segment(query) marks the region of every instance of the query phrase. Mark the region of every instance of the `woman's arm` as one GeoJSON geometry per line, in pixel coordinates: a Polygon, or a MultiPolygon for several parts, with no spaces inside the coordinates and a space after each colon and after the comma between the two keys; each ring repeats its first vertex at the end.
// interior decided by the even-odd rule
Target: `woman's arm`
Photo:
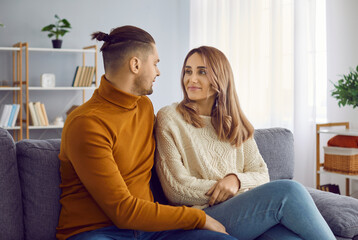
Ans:
{"type": "Polygon", "coordinates": [[[207,193],[210,197],[209,206],[223,202],[234,196],[238,191],[242,192],[263,184],[268,182],[269,180],[268,170],[266,164],[263,159],[253,138],[251,138],[244,142],[242,148],[238,148],[237,163],[237,169],[241,169],[243,163],[243,171],[238,173],[238,171],[231,173],[227,174],[224,178],[218,181],[207,193]]]}
{"type": "Polygon", "coordinates": [[[162,121],[158,121],[156,127],[155,131],[157,147],[156,156],[156,170],[165,194],[170,202],[177,205],[204,205],[208,203],[209,197],[205,195],[208,191],[217,181],[212,180],[200,179],[194,176],[190,173],[190,169],[187,169],[183,164],[181,155],[174,139],[174,133],[170,131],[169,124],[165,123],[166,119],[162,121]]]}
{"type": "Polygon", "coordinates": [[[265,183],[269,182],[269,176],[267,166],[262,157],[260,153],[256,143],[253,137],[243,143],[243,157],[244,165],[243,172],[239,173],[239,172],[235,173],[240,181],[240,191],[250,189],[256,187],[265,183]]]}

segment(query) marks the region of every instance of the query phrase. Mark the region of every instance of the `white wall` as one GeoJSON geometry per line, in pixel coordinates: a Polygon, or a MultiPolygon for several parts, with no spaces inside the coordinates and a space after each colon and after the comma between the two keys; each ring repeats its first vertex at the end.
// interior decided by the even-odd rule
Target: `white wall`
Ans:
{"type": "MultiPolygon", "coordinates": [[[[337,100],[330,95],[334,85],[330,81],[336,83],[341,77],[338,75],[347,74],[350,67],[355,68],[358,64],[358,16],[357,12],[358,8],[358,1],[354,0],[327,0],[327,70],[328,68],[327,75],[327,108],[328,122],[333,122],[350,121],[350,128],[358,129],[358,108],[354,109],[350,106],[347,106],[339,108],[337,100]]],[[[327,180],[338,181],[342,179],[329,179],[327,180]]],[[[356,191],[357,187],[353,186],[354,190],[356,191]]],[[[343,183],[340,188],[343,189],[343,183]]]]}
{"type": "MultiPolygon", "coordinates": [[[[46,33],[40,31],[42,27],[54,22],[54,14],[67,19],[72,25],[72,31],[63,37],[63,48],[79,48],[97,43],[90,39],[90,34],[95,31],[109,32],[112,28],[124,25],[133,25],[143,28],[151,34],[156,41],[160,59],[159,67],[161,75],[154,84],[154,93],[150,96],[156,112],[162,107],[180,99],[182,95],[179,80],[182,63],[189,48],[189,0],[108,0],[104,1],[86,0],[63,0],[59,1],[45,0],[28,1],[24,0],[1,0],[0,7],[0,22],[5,24],[6,28],[0,28],[0,47],[12,46],[16,42],[28,42],[31,47],[52,47],[51,42],[46,33]]],[[[40,85],[40,77],[42,73],[51,72],[56,73],[56,86],[71,86],[72,80],[76,66],[81,64],[81,54],[61,53],[57,54],[49,53],[39,53],[31,52],[30,59],[30,85],[40,85]]],[[[69,108],[64,102],[71,101],[71,104],[80,104],[82,95],[79,91],[73,100],[73,92],[41,93],[31,94],[30,101],[41,101],[45,103],[50,120],[61,114],[69,108]]],[[[0,52],[0,80],[11,80],[11,53],[0,52]]],[[[59,137],[60,131],[48,130],[41,138],[59,137]]],[[[99,67],[99,77],[104,73],[101,53],[98,61],[99,67]]],[[[0,104],[4,96],[5,92],[0,92],[0,104]]],[[[33,138],[39,137],[33,129],[32,134],[33,138]]],[[[91,96],[93,92],[89,92],[86,96],[91,96]]],[[[96,45],[101,46],[102,41],[96,45]]]]}

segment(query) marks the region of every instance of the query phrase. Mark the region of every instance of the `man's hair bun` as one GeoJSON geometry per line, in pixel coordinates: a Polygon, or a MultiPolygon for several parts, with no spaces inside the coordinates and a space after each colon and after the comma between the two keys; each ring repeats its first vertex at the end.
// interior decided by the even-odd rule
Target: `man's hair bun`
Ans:
{"type": "Polygon", "coordinates": [[[95,39],[99,41],[103,41],[108,42],[111,40],[111,36],[106,33],[100,32],[96,32],[91,35],[92,36],[92,40],[95,39]]]}

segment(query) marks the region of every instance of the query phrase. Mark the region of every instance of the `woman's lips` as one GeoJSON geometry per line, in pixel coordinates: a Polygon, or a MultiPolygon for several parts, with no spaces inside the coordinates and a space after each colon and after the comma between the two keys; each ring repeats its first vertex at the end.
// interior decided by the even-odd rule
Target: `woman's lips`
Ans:
{"type": "Polygon", "coordinates": [[[188,87],[188,90],[193,91],[199,90],[202,88],[198,87],[188,87]]]}

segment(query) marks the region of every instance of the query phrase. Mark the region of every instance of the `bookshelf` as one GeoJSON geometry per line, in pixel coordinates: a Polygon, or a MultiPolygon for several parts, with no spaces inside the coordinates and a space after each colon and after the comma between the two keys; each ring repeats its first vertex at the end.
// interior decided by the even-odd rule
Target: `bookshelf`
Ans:
{"type": "MultiPolygon", "coordinates": [[[[29,47],[28,42],[19,42],[10,47],[0,47],[0,53],[6,51],[12,53],[12,83],[6,84],[9,86],[0,86],[0,106],[7,104],[19,104],[20,106],[18,119],[19,119],[14,127],[3,127],[13,133],[14,139],[18,141],[24,138],[30,138],[30,131],[35,130],[39,131],[54,130],[61,132],[63,127],[55,125],[39,126],[30,125],[30,116],[29,103],[31,98],[41,98],[41,102],[46,105],[46,93],[51,93],[50,96],[55,95],[62,97],[64,104],[68,100],[68,104],[72,103],[62,95],[72,96],[76,96],[75,92],[82,91],[82,103],[85,103],[85,95],[88,90],[93,91],[98,87],[97,56],[98,49],[96,45],[87,46],[80,49],[64,49],[42,48],[29,47]],[[93,54],[93,61],[89,61],[91,66],[93,76],[88,74],[88,83],[92,86],[82,87],[74,87],[69,84],[64,86],[46,87],[33,86],[29,81],[29,70],[38,71],[39,67],[34,68],[29,66],[30,61],[29,56],[37,51],[41,56],[37,58],[37,62],[46,61],[50,58],[56,58],[56,54],[64,53],[65,54],[70,53],[75,54],[82,54],[82,61],[78,64],[86,67],[86,60],[88,60],[89,55],[91,60],[93,54]],[[51,53],[50,56],[46,55],[41,55],[41,52],[46,53],[51,53]],[[11,96],[13,100],[9,100],[11,96]]],[[[65,67],[59,66],[60,70],[65,67]]],[[[63,113],[67,110],[63,109],[63,113]]],[[[72,56],[69,57],[73,60],[72,56]]],[[[69,66],[65,70],[66,72],[69,66]]]]}
{"type": "Polygon", "coordinates": [[[12,82],[7,86],[0,86],[0,97],[1,95],[0,102],[1,106],[9,103],[5,101],[9,95],[12,95],[12,99],[11,104],[19,104],[19,110],[15,120],[15,126],[4,126],[3,128],[8,130],[8,131],[12,132],[15,141],[20,141],[23,137],[23,126],[22,122],[23,112],[23,107],[22,103],[23,91],[22,68],[22,64],[23,60],[22,58],[23,52],[26,47],[23,43],[20,42],[15,44],[11,47],[0,47],[0,52],[12,52],[12,82]]]}
{"type": "MultiPolygon", "coordinates": [[[[29,55],[33,52],[50,52],[52,58],[56,57],[56,54],[61,53],[69,53],[82,54],[82,66],[85,66],[86,62],[86,54],[93,54],[93,63],[94,69],[93,76],[94,74],[94,79],[90,87],[80,87],[64,86],[48,87],[30,86],[29,81],[29,72],[26,70],[25,96],[25,123],[24,125],[26,138],[30,138],[30,130],[39,130],[41,131],[54,129],[62,130],[62,126],[53,125],[43,126],[38,126],[30,125],[30,113],[29,104],[31,96],[37,96],[42,94],[45,92],[51,92],[51,94],[55,94],[60,95],[62,91],[71,92],[82,91],[82,103],[86,102],[85,101],[85,95],[87,90],[95,90],[98,85],[97,78],[98,80],[97,65],[97,46],[95,45],[87,46],[81,49],[63,49],[43,48],[39,48],[29,47],[26,43],[26,54],[25,52],[26,59],[25,63],[26,69],[29,69],[29,55]]],[[[39,60],[42,60],[41,56],[39,60]]],[[[43,100],[46,101],[46,99],[43,100]]]]}
{"type": "Polygon", "coordinates": [[[323,170],[324,165],[321,161],[320,151],[321,147],[320,138],[320,134],[330,134],[337,135],[354,136],[358,136],[358,130],[350,129],[349,128],[349,122],[337,122],[339,123],[334,123],[316,124],[316,188],[319,189],[320,183],[320,176],[323,175],[328,175],[341,177],[346,179],[345,183],[346,187],[346,195],[349,196],[350,194],[350,180],[358,180],[358,175],[352,175],[339,173],[323,170]],[[345,127],[342,129],[337,130],[336,127],[345,127]]]}

